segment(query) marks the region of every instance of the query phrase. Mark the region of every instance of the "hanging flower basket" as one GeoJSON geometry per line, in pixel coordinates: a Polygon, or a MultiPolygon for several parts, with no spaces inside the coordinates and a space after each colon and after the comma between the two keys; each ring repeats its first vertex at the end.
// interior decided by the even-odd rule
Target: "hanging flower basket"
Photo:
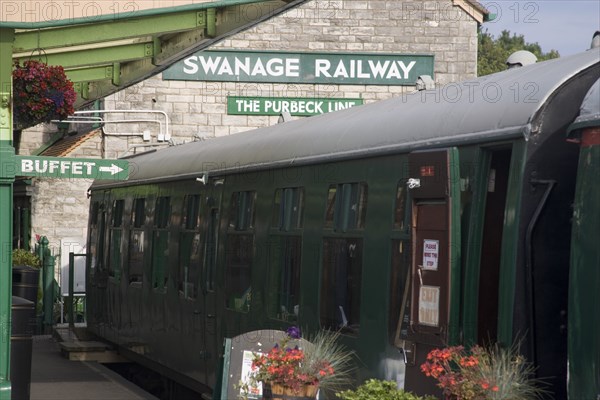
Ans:
{"type": "Polygon", "coordinates": [[[73,84],[67,77],[62,66],[50,66],[43,62],[35,60],[28,60],[21,65],[16,61],[13,71],[13,112],[14,130],[23,129],[56,119],[63,119],[74,113],[74,105],[76,98],[76,94],[73,88],[73,84]]]}

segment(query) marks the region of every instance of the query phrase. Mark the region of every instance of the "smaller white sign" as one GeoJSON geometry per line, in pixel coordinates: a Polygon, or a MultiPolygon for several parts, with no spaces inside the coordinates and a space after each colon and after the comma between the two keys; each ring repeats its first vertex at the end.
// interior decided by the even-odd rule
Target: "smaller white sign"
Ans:
{"type": "Polygon", "coordinates": [[[424,239],[423,250],[423,269],[428,270],[433,270],[438,271],[439,244],[439,240],[424,239]]]}
{"type": "Polygon", "coordinates": [[[419,324],[436,327],[439,327],[439,309],[440,287],[434,286],[421,286],[419,292],[419,305],[418,303],[419,324]]]}
{"type": "Polygon", "coordinates": [[[263,353],[255,353],[251,351],[244,350],[242,359],[241,380],[242,386],[240,389],[240,395],[247,396],[247,398],[252,399],[262,398],[263,391],[262,388],[262,383],[259,382],[257,386],[251,385],[250,380],[250,374],[254,371],[252,367],[252,363],[255,355],[260,355],[263,353]],[[245,389],[244,386],[248,386],[245,389]]]}
{"type": "MultiPolygon", "coordinates": [[[[61,295],[66,298],[69,294],[69,253],[72,252],[76,254],[86,254],[86,242],[84,237],[66,237],[61,239],[61,245],[60,266],[61,270],[60,277],[60,283],[61,295]]],[[[80,296],[84,295],[86,290],[85,263],[86,260],[84,256],[76,256],[74,259],[74,285],[73,287],[75,296],[80,296]]]]}

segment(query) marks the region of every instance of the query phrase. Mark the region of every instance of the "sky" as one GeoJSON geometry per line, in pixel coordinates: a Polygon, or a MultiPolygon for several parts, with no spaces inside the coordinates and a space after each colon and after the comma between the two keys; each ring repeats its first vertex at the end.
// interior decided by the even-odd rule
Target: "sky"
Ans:
{"type": "Polygon", "coordinates": [[[497,37],[503,29],[524,36],[526,42],[531,43],[537,42],[541,47],[543,52],[547,52],[553,49],[558,51],[562,57],[590,49],[589,48],[594,32],[600,29],[600,0],[545,0],[527,1],[505,0],[494,1],[480,0],[480,3],[496,16],[495,20],[483,24],[483,29],[497,37]]]}

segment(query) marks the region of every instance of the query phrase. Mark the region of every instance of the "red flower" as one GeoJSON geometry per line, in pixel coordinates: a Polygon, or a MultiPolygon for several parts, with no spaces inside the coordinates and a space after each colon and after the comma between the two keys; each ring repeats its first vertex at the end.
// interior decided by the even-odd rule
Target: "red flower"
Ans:
{"type": "Polygon", "coordinates": [[[306,367],[311,363],[306,358],[305,352],[297,346],[289,347],[290,342],[297,339],[298,330],[288,330],[288,336],[280,343],[274,346],[268,353],[255,355],[252,364],[252,380],[281,385],[293,391],[297,391],[306,384],[318,384],[321,380],[334,374],[334,369],[327,360],[320,360],[313,370],[306,367]]]}
{"type": "Polygon", "coordinates": [[[484,391],[489,388],[489,382],[484,382],[479,385],[473,383],[474,376],[477,376],[477,369],[480,362],[478,358],[482,354],[477,347],[473,348],[472,353],[467,355],[463,346],[455,346],[442,349],[435,349],[429,352],[427,356],[427,361],[421,365],[421,371],[427,376],[436,379],[445,396],[450,398],[467,399],[485,398],[484,391]]]}
{"type": "Polygon", "coordinates": [[[13,107],[15,126],[22,129],[55,119],[63,119],[74,113],[74,105],[76,98],[76,94],[73,88],[73,83],[67,78],[63,68],[59,66],[49,66],[41,61],[29,60],[20,65],[15,62],[13,73],[13,80],[14,102],[13,107]]]}

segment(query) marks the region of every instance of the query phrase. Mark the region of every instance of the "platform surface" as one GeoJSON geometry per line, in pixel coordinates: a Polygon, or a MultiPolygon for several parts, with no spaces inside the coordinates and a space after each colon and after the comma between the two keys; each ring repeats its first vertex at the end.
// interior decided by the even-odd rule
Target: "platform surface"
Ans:
{"type": "Polygon", "coordinates": [[[149,394],[101,364],[93,361],[70,361],[62,356],[59,344],[51,335],[33,336],[32,376],[30,400],[134,400],[141,399],[156,400],[157,398],[149,394]]]}

